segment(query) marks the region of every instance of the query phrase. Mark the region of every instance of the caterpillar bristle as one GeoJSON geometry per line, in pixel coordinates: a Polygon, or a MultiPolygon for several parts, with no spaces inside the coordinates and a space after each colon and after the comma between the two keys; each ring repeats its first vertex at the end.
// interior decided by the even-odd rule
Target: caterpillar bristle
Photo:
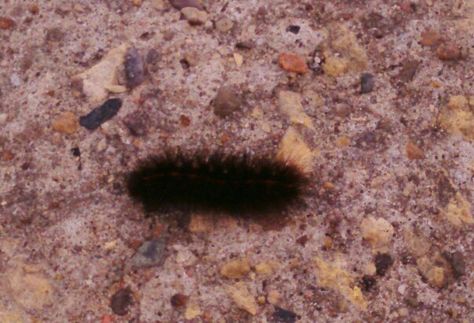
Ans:
{"type": "Polygon", "coordinates": [[[222,212],[240,216],[263,215],[284,210],[301,199],[302,194],[307,183],[307,177],[295,166],[276,159],[258,156],[254,157],[246,154],[240,155],[225,155],[218,153],[207,155],[203,153],[188,155],[179,152],[174,154],[167,153],[157,156],[153,156],[141,163],[135,170],[128,174],[127,181],[128,192],[132,198],[142,203],[147,212],[173,209],[208,212],[222,212]]]}

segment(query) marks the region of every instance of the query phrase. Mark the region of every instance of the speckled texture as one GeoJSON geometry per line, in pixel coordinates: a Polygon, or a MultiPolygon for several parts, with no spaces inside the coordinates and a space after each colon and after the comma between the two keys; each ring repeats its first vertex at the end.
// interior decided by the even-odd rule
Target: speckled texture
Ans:
{"type": "Polygon", "coordinates": [[[327,1],[204,0],[207,22],[192,26],[167,0],[38,1],[5,0],[0,5],[0,322],[274,322],[285,318],[302,322],[361,322],[365,321],[416,322],[474,322],[473,230],[474,118],[473,70],[474,6],[471,0],[327,1]],[[299,135],[312,152],[312,191],[303,204],[290,210],[289,221],[271,223],[229,218],[210,219],[204,214],[162,214],[146,219],[143,209],[125,194],[122,177],[142,158],[169,148],[277,153],[283,137],[290,129],[299,135]],[[77,125],[76,120],[101,104],[82,90],[77,77],[104,59],[111,50],[133,47],[142,55],[148,71],[144,82],[127,91],[122,57],[115,57],[116,69],[106,76],[107,96],[124,100],[119,113],[93,132],[77,125]],[[216,116],[211,102],[224,84],[239,90],[243,104],[229,116],[216,116]],[[156,239],[167,244],[161,260],[145,268],[132,263],[144,242],[156,239]],[[310,70],[300,76],[284,70],[278,63],[280,53],[292,52],[304,58],[310,70]],[[222,274],[222,266],[237,258],[247,266],[234,279],[222,274]],[[373,91],[360,94],[360,76],[364,73],[375,75],[373,91]],[[215,22],[225,18],[233,22],[232,28],[215,28],[215,22]],[[113,304],[127,308],[112,311],[112,295],[126,295],[113,304]],[[281,107],[281,94],[290,97],[284,103],[296,108],[281,107]],[[287,31],[289,25],[300,25],[299,33],[287,31]]]}

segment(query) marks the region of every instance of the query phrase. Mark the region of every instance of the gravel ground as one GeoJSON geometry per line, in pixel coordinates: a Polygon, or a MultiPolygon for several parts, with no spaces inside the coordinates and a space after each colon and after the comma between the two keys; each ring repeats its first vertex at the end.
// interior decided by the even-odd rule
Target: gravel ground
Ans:
{"type": "Polygon", "coordinates": [[[0,322],[474,322],[473,262],[474,94],[474,2],[470,0],[353,0],[318,1],[206,0],[122,0],[36,1],[2,0],[0,10],[0,322]],[[312,183],[303,203],[287,210],[287,218],[256,220],[189,212],[147,213],[125,193],[124,177],[141,159],[173,148],[231,153],[256,152],[287,159],[308,173],[312,183]]]}

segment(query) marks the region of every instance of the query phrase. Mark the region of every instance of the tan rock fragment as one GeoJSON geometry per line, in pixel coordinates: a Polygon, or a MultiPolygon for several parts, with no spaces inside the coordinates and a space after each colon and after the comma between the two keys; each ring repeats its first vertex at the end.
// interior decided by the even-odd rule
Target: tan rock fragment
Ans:
{"type": "Polygon", "coordinates": [[[280,265],[278,262],[274,261],[264,261],[266,262],[261,262],[256,265],[255,268],[256,273],[260,275],[267,276],[272,274],[278,269],[280,265]]]}
{"type": "Polygon", "coordinates": [[[411,254],[412,254],[416,257],[420,257],[426,255],[430,249],[431,248],[431,244],[426,238],[416,234],[410,229],[406,229],[404,232],[404,240],[407,247],[411,254]]]}
{"type": "Polygon", "coordinates": [[[242,55],[238,53],[234,53],[233,55],[234,59],[235,62],[238,67],[242,66],[244,59],[242,55]]]}
{"type": "Polygon", "coordinates": [[[450,98],[447,106],[442,109],[440,114],[438,117],[438,122],[441,128],[445,129],[448,133],[462,135],[465,140],[474,141],[474,106],[470,104],[469,98],[457,95],[450,98]]]}
{"type": "Polygon", "coordinates": [[[359,72],[367,68],[368,64],[368,58],[365,49],[358,43],[356,35],[347,27],[341,24],[332,24],[329,29],[329,42],[327,45],[327,49],[324,51],[325,61],[323,65],[323,69],[325,73],[331,76],[337,77],[349,72],[359,72]]]}
{"type": "Polygon", "coordinates": [[[270,290],[268,293],[267,297],[268,303],[272,304],[273,305],[277,305],[279,302],[281,298],[281,294],[276,290],[270,290]]]}
{"type": "Polygon", "coordinates": [[[190,25],[201,25],[205,23],[208,19],[208,15],[206,11],[197,9],[198,8],[190,7],[186,7],[182,9],[181,8],[181,12],[190,25]]]}
{"type": "Polygon", "coordinates": [[[257,311],[257,304],[255,298],[249,291],[244,282],[239,282],[231,286],[227,286],[226,290],[228,294],[239,308],[244,310],[253,315],[256,315],[257,311]]]}
{"type": "Polygon", "coordinates": [[[446,272],[444,268],[440,266],[436,266],[427,256],[417,259],[417,266],[422,275],[426,278],[429,284],[434,287],[441,288],[445,285],[446,281],[446,272]]]}
{"type": "Polygon", "coordinates": [[[349,63],[347,59],[333,56],[327,56],[323,65],[323,71],[328,75],[333,77],[337,77],[342,75],[346,73],[349,69],[349,63]]]}
{"type": "Polygon", "coordinates": [[[280,143],[279,150],[277,154],[277,158],[285,162],[288,162],[293,164],[300,168],[304,172],[310,172],[312,169],[313,156],[314,154],[294,128],[290,127],[285,134],[280,143]]]}
{"type": "Polygon", "coordinates": [[[308,72],[308,67],[304,58],[296,53],[292,53],[288,52],[289,53],[281,53],[279,56],[278,60],[280,67],[289,72],[293,72],[299,74],[304,74],[308,72]]]}
{"type": "Polygon", "coordinates": [[[361,310],[367,310],[367,303],[359,287],[355,286],[355,278],[348,272],[342,269],[339,264],[326,262],[319,257],[315,257],[315,262],[316,272],[319,286],[337,291],[361,310]]]}
{"type": "Polygon", "coordinates": [[[471,212],[471,204],[458,192],[449,202],[445,209],[442,212],[449,222],[455,226],[459,227],[465,224],[474,224],[474,219],[471,212]]]}
{"type": "Polygon", "coordinates": [[[72,134],[76,132],[78,130],[79,126],[78,119],[76,115],[74,113],[70,112],[65,112],[61,114],[58,117],[52,121],[52,129],[58,132],[66,134],[72,134]]]}
{"type": "Polygon", "coordinates": [[[247,258],[243,258],[239,259],[236,259],[228,262],[223,265],[220,270],[220,274],[225,277],[227,278],[236,279],[241,278],[246,275],[250,272],[250,265],[247,258]]]}
{"type": "Polygon", "coordinates": [[[393,226],[389,222],[382,218],[367,217],[363,220],[360,227],[362,233],[362,237],[370,243],[374,251],[382,249],[388,245],[391,241],[394,231],[393,226]]]}
{"type": "Polygon", "coordinates": [[[105,57],[100,62],[89,69],[73,77],[73,80],[82,80],[82,90],[91,103],[97,104],[102,102],[107,98],[108,92],[117,93],[121,93],[127,91],[126,87],[118,84],[117,76],[118,70],[123,64],[128,46],[124,44],[109,51],[105,57]]]}
{"type": "Polygon", "coordinates": [[[278,95],[279,105],[280,111],[289,117],[291,122],[297,124],[301,124],[307,127],[307,128],[314,129],[314,127],[311,118],[305,114],[304,109],[302,103],[302,98],[300,94],[295,92],[289,91],[280,91],[278,95]]]}
{"type": "Polygon", "coordinates": [[[188,305],[186,308],[184,315],[186,320],[191,320],[203,314],[202,313],[202,312],[199,305],[191,302],[188,305]]]}
{"type": "Polygon", "coordinates": [[[423,150],[419,148],[416,144],[411,141],[410,141],[406,144],[405,148],[407,157],[411,160],[417,160],[424,159],[425,157],[423,150]]]}

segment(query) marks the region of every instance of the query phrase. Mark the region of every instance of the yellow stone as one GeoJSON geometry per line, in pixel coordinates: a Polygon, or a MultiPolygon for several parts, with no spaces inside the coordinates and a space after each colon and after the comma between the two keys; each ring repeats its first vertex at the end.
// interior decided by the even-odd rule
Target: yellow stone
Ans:
{"type": "Polygon", "coordinates": [[[462,135],[465,140],[474,141],[474,109],[470,108],[470,99],[464,96],[457,95],[450,98],[447,106],[442,109],[438,117],[439,126],[447,131],[449,134],[462,135]]]}
{"type": "Polygon", "coordinates": [[[419,257],[423,256],[428,253],[429,250],[431,246],[430,242],[425,238],[421,236],[417,235],[410,229],[406,229],[404,232],[404,239],[408,249],[415,257],[419,257]]]}
{"type": "Polygon", "coordinates": [[[336,139],[336,146],[340,148],[342,148],[346,147],[350,145],[350,139],[346,136],[342,136],[336,139]]]}
{"type": "Polygon", "coordinates": [[[386,246],[390,243],[394,232],[393,226],[389,222],[382,218],[377,219],[373,217],[368,217],[363,220],[360,226],[363,238],[369,242],[374,250],[377,250],[386,246]]]}
{"type": "Polygon", "coordinates": [[[302,98],[301,94],[291,91],[285,91],[281,90],[278,95],[279,105],[280,111],[289,117],[291,122],[295,124],[301,124],[308,128],[314,129],[313,125],[312,120],[304,111],[302,103],[302,98]]]}
{"type": "Polygon", "coordinates": [[[348,62],[346,59],[338,57],[330,56],[331,57],[326,57],[325,61],[323,65],[323,69],[325,73],[326,74],[333,77],[337,77],[347,73],[348,69],[348,62]]]}
{"type": "Polygon", "coordinates": [[[227,286],[226,290],[228,294],[239,308],[244,310],[253,315],[256,315],[257,311],[257,304],[255,298],[249,291],[246,285],[242,282],[238,282],[232,286],[227,286]]]}
{"type": "Polygon", "coordinates": [[[279,302],[281,298],[281,294],[276,290],[270,290],[268,293],[267,299],[269,303],[273,305],[277,305],[279,302]]]}
{"type": "Polygon", "coordinates": [[[432,261],[426,256],[417,259],[417,266],[421,273],[427,280],[431,286],[440,288],[443,287],[446,281],[445,270],[443,267],[438,266],[434,265],[432,261]]]}
{"type": "Polygon", "coordinates": [[[255,267],[255,271],[260,275],[266,276],[270,275],[279,268],[279,263],[275,261],[264,261],[266,262],[261,262],[256,265],[255,267]]]}
{"type": "Polygon", "coordinates": [[[236,259],[228,262],[223,265],[220,270],[220,274],[225,277],[227,278],[236,279],[241,278],[246,275],[250,272],[250,265],[247,258],[243,258],[239,259],[236,259]]]}
{"type": "Polygon", "coordinates": [[[341,268],[338,263],[329,263],[316,256],[315,261],[316,272],[318,279],[318,284],[322,287],[334,290],[338,292],[361,310],[367,310],[367,303],[359,287],[353,287],[355,284],[355,278],[348,272],[341,268]]]}
{"type": "Polygon", "coordinates": [[[455,226],[459,227],[465,224],[474,224],[474,219],[471,212],[471,205],[460,193],[456,193],[456,194],[450,201],[447,206],[444,210],[443,213],[449,222],[455,226]]]}
{"type": "Polygon", "coordinates": [[[238,53],[234,53],[233,55],[234,59],[235,62],[238,67],[242,66],[243,62],[243,57],[242,55],[238,53]]]}
{"type": "Polygon", "coordinates": [[[199,305],[195,303],[190,303],[187,307],[184,315],[186,320],[191,320],[203,314],[202,313],[202,312],[199,305]]]}

